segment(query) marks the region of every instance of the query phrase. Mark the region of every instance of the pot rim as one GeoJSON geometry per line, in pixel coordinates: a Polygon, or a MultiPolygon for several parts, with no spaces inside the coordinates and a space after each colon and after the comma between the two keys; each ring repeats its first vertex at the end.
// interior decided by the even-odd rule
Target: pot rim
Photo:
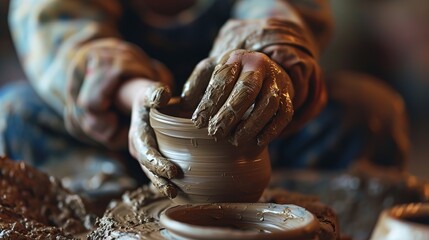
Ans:
{"type": "Polygon", "coordinates": [[[151,127],[157,132],[173,137],[185,138],[194,139],[203,139],[214,140],[214,137],[208,135],[208,127],[201,128],[197,128],[191,120],[192,119],[186,118],[178,117],[164,113],[155,108],[151,108],[149,113],[150,123],[151,127]]]}
{"type": "MultiPolygon", "coordinates": [[[[160,217],[160,222],[167,230],[171,234],[192,239],[201,239],[205,240],[214,239],[228,239],[232,240],[239,239],[305,239],[312,239],[316,234],[320,226],[314,215],[302,207],[296,205],[290,204],[258,203],[213,203],[209,204],[188,204],[172,207],[163,212],[160,217]],[[296,218],[298,224],[293,228],[288,229],[287,227],[270,232],[264,232],[246,231],[229,228],[213,226],[204,226],[187,223],[180,221],[180,218],[174,218],[171,214],[180,211],[186,211],[186,209],[194,209],[193,214],[199,214],[204,215],[206,210],[226,210],[235,215],[239,215],[248,210],[245,216],[252,214],[269,214],[276,220],[281,221],[282,225],[287,225],[296,218]],[[291,210],[292,214],[285,211],[285,209],[291,210]],[[296,213],[304,213],[301,215],[296,213]],[[196,208],[200,211],[195,211],[196,208]]],[[[251,221],[246,222],[258,225],[259,222],[271,225],[275,222],[266,218],[265,220],[251,221]]],[[[264,224],[260,224],[262,231],[264,228],[264,224]]],[[[207,219],[212,217],[207,214],[207,219]]],[[[241,222],[241,219],[236,220],[241,222]]]]}

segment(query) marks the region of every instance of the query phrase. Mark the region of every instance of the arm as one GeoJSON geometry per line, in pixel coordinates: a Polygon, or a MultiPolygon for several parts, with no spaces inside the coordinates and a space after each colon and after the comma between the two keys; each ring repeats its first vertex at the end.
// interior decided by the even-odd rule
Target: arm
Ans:
{"type": "Polygon", "coordinates": [[[30,81],[41,97],[55,110],[63,116],[65,127],[70,134],[82,141],[92,144],[104,146],[111,149],[122,149],[127,147],[128,123],[124,122],[119,110],[114,101],[118,88],[126,81],[133,78],[144,78],[159,82],[161,75],[169,74],[163,65],[151,59],[139,48],[122,40],[117,29],[117,23],[121,16],[121,7],[118,0],[109,1],[97,0],[90,1],[80,0],[34,0],[30,1],[14,0],[11,6],[11,27],[18,51],[30,81]]]}
{"type": "Polygon", "coordinates": [[[326,0],[274,0],[264,1],[263,5],[259,0],[240,0],[234,10],[233,17],[239,19],[254,19],[271,17],[269,18],[282,18],[302,26],[305,25],[311,33],[319,51],[325,47],[331,36],[333,27],[333,22],[329,2],[326,0]]]}
{"type": "Polygon", "coordinates": [[[241,19],[272,19],[279,22],[272,24],[268,21],[263,28],[267,28],[260,38],[247,46],[266,54],[283,68],[290,77],[295,91],[295,95],[293,99],[294,112],[294,116],[292,120],[283,132],[283,135],[288,135],[298,130],[308,121],[317,115],[325,105],[327,96],[324,82],[321,70],[317,62],[319,54],[329,38],[331,34],[332,24],[328,1],[324,0],[276,0],[264,1],[264,4],[256,0],[241,0],[237,5],[234,12],[234,17],[241,19]],[[262,37],[270,31],[276,31],[280,33],[278,39],[270,39],[262,37]],[[282,35],[285,29],[289,29],[287,33],[282,35]]]}
{"type": "Polygon", "coordinates": [[[242,0],[236,4],[233,17],[221,29],[210,53],[210,58],[197,66],[186,84],[182,93],[183,102],[190,108],[196,107],[192,119],[197,127],[208,127],[209,134],[218,137],[229,137],[230,141],[237,145],[246,139],[257,139],[260,146],[265,145],[273,139],[279,136],[286,136],[298,130],[308,121],[316,116],[325,105],[327,97],[324,83],[319,65],[316,61],[319,51],[312,34],[298,11],[286,1],[276,0],[263,1],[249,0],[242,0]],[[248,117],[243,118],[245,112],[253,106],[253,110],[248,117]]]}
{"type": "Polygon", "coordinates": [[[14,42],[29,80],[41,97],[60,114],[62,114],[66,103],[67,71],[78,48],[85,43],[97,39],[110,37],[119,38],[119,34],[116,28],[116,24],[121,14],[121,8],[116,0],[103,1],[63,0],[12,0],[10,7],[10,17],[9,21],[14,42]]]}

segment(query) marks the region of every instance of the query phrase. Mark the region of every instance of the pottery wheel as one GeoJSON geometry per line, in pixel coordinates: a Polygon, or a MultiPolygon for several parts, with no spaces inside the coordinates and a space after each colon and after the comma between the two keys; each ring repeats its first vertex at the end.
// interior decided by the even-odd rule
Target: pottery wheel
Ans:
{"type": "MultiPolygon", "coordinates": [[[[175,205],[171,200],[160,195],[147,186],[144,186],[134,191],[124,194],[121,201],[114,203],[112,207],[107,210],[102,218],[98,220],[96,224],[97,228],[88,235],[89,239],[164,239],[168,238],[168,232],[160,225],[159,220],[161,213],[165,210],[175,205]]],[[[313,213],[317,218],[321,227],[318,233],[319,239],[338,239],[339,228],[337,222],[337,218],[331,209],[321,204],[317,198],[297,194],[293,194],[279,189],[266,190],[260,201],[282,204],[293,204],[301,206],[313,213]]]]}
{"type": "MultiPolygon", "coordinates": [[[[14,162],[0,156],[0,239],[75,239],[81,237],[85,238],[86,232],[92,230],[88,235],[88,239],[166,239],[168,234],[159,223],[160,214],[168,208],[174,206],[171,200],[162,196],[148,186],[143,186],[133,191],[124,194],[121,201],[112,202],[102,217],[98,219],[94,227],[93,222],[95,217],[90,211],[86,202],[83,198],[66,190],[59,181],[22,162],[14,162]]],[[[282,204],[293,204],[303,207],[313,213],[318,219],[320,224],[319,239],[337,239],[339,231],[336,217],[332,210],[319,202],[318,198],[295,194],[281,190],[272,189],[265,191],[260,201],[282,204]]]]}

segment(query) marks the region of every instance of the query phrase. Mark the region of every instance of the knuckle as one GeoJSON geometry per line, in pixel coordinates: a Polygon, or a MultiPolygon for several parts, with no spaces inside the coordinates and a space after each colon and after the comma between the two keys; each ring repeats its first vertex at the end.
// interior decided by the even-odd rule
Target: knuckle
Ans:
{"type": "Polygon", "coordinates": [[[212,66],[213,64],[213,59],[211,58],[207,58],[201,61],[197,64],[196,69],[201,70],[203,70],[208,68],[212,66]]]}

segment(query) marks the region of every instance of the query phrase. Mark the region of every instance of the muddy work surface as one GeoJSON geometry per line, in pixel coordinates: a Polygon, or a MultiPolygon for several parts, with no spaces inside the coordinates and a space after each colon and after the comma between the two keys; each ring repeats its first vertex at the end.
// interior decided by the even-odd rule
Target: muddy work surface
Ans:
{"type": "MultiPolygon", "coordinates": [[[[132,192],[124,194],[121,201],[112,204],[112,207],[106,211],[103,217],[97,221],[96,229],[88,235],[88,239],[113,239],[117,238],[132,239],[169,239],[169,234],[159,223],[160,214],[166,209],[175,205],[172,201],[155,193],[147,185],[132,192]]],[[[337,239],[339,232],[339,228],[336,216],[331,209],[321,203],[316,197],[312,197],[290,193],[280,189],[274,189],[265,191],[261,199],[262,202],[268,202],[282,204],[294,204],[302,206],[314,214],[317,218],[320,224],[320,228],[318,235],[320,240],[327,239],[337,239]]]]}
{"type": "MultiPolygon", "coordinates": [[[[123,194],[121,199],[111,202],[107,210],[97,220],[91,209],[91,205],[79,195],[71,193],[62,186],[59,181],[23,163],[11,161],[5,158],[0,158],[0,239],[139,239],[169,239],[168,233],[159,223],[160,213],[174,205],[169,199],[162,196],[148,186],[144,186],[123,194]]],[[[331,174],[292,172],[274,174],[271,187],[265,191],[260,201],[281,204],[294,204],[302,207],[313,213],[320,224],[319,239],[337,239],[340,234],[357,240],[366,239],[371,232],[380,211],[395,204],[411,202],[428,202],[429,187],[411,176],[366,171],[363,172],[337,173],[331,174]]]]}
{"type": "Polygon", "coordinates": [[[73,239],[73,236],[92,229],[95,219],[94,215],[88,213],[86,204],[80,196],[71,193],[62,187],[58,180],[45,174],[22,162],[13,162],[5,158],[0,158],[0,239],[73,239]]]}

